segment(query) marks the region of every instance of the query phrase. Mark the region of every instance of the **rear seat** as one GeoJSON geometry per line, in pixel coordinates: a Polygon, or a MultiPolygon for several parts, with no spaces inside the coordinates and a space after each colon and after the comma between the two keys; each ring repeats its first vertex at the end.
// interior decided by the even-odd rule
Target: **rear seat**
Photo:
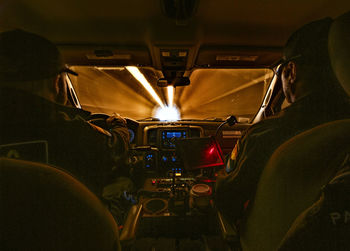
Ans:
{"type": "Polygon", "coordinates": [[[1,200],[0,220],[1,224],[0,250],[104,250],[109,251],[120,250],[118,227],[112,216],[98,198],[82,184],[67,173],[49,165],[14,159],[0,158],[1,200]]]}

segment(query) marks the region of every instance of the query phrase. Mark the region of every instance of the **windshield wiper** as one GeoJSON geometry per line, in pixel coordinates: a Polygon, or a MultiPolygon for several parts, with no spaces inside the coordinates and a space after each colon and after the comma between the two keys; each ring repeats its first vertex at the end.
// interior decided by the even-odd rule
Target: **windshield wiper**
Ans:
{"type": "MultiPolygon", "coordinates": [[[[176,121],[203,121],[218,122],[222,122],[225,120],[221,118],[211,117],[212,118],[198,119],[181,119],[176,121]]],[[[137,120],[138,121],[161,121],[160,119],[153,117],[148,117],[146,118],[145,118],[137,120]]],[[[177,122],[175,121],[162,121],[165,122],[177,122]]]]}
{"type": "Polygon", "coordinates": [[[137,121],[160,121],[160,119],[153,117],[148,117],[146,118],[140,119],[137,121]]]}
{"type": "Polygon", "coordinates": [[[203,119],[182,119],[179,121],[207,121],[216,122],[220,122],[225,121],[221,118],[207,118],[203,119]]]}

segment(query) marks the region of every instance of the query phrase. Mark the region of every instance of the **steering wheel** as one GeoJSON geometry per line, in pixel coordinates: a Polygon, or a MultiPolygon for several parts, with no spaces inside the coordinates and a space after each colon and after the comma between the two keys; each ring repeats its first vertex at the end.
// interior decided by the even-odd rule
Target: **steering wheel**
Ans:
{"type": "MultiPolygon", "coordinates": [[[[97,114],[92,114],[88,117],[87,121],[106,130],[108,130],[110,129],[106,122],[106,118],[107,120],[110,116],[106,114],[100,113],[95,113],[97,114]]],[[[129,118],[125,118],[125,119],[127,123],[127,127],[130,134],[130,143],[134,140],[135,136],[135,133],[133,129],[130,128],[135,128],[138,126],[138,122],[134,120],[129,118]]]]}

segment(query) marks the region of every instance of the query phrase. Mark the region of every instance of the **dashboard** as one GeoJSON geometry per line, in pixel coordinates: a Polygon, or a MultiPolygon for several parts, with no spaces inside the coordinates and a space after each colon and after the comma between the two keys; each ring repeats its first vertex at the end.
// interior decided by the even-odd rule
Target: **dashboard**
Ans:
{"type": "Polygon", "coordinates": [[[151,170],[155,170],[159,173],[164,175],[170,170],[177,167],[180,168],[181,164],[178,155],[176,151],[176,140],[189,138],[200,137],[204,135],[204,132],[202,128],[198,126],[194,126],[162,125],[160,126],[154,125],[152,126],[146,126],[144,129],[144,142],[146,145],[154,147],[154,149],[147,151],[144,160],[145,164],[145,168],[151,170]]]}
{"type": "MultiPolygon", "coordinates": [[[[209,137],[215,135],[216,129],[223,122],[213,121],[180,121],[167,123],[158,121],[128,121],[128,127],[131,132],[131,162],[135,164],[137,163],[137,167],[143,171],[147,177],[168,177],[175,170],[179,170],[183,171],[184,165],[183,161],[179,155],[176,142],[182,139],[189,139],[209,137]]],[[[238,124],[232,127],[225,125],[222,130],[218,135],[217,140],[223,155],[228,154],[233,148],[237,140],[241,137],[242,131],[246,129],[249,125],[245,124],[238,124]]]]}
{"type": "Polygon", "coordinates": [[[199,138],[204,136],[203,128],[198,126],[180,125],[149,125],[142,128],[142,145],[134,145],[132,151],[132,157],[134,162],[140,162],[143,170],[150,175],[157,176],[168,176],[169,172],[176,168],[182,170],[182,164],[176,149],[176,141],[180,139],[199,138]]]}

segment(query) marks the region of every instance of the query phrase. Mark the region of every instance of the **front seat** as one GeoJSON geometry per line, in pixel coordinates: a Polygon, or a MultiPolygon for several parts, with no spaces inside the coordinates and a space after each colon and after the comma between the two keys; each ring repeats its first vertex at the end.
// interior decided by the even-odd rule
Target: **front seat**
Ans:
{"type": "Polygon", "coordinates": [[[7,250],[120,250],[118,228],[111,215],[99,199],[82,184],[70,175],[65,172],[51,166],[28,161],[0,158],[0,182],[1,186],[0,223],[0,250],[7,250]]]}
{"type": "Polygon", "coordinates": [[[255,198],[243,229],[241,233],[241,243],[243,250],[277,250],[278,246],[296,218],[305,210],[318,200],[322,188],[336,175],[350,151],[350,119],[331,122],[314,128],[299,135],[286,142],[275,151],[264,170],[259,181],[255,198]]]}
{"type": "MultiPolygon", "coordinates": [[[[327,190],[339,187],[349,190],[349,174],[345,175],[348,167],[350,154],[350,119],[345,119],[324,124],[296,136],[282,145],[275,151],[263,172],[257,188],[256,196],[246,221],[245,226],[241,234],[241,243],[244,250],[277,250],[279,246],[281,250],[349,250],[350,217],[349,212],[349,195],[340,190],[328,195],[327,190]],[[328,229],[321,229],[316,226],[328,226],[328,229]],[[321,217],[322,211],[328,212],[321,217]],[[338,224],[337,216],[342,224],[338,224]],[[338,176],[338,170],[343,174],[338,176]],[[329,225],[326,221],[332,222],[329,225]],[[346,234],[347,238],[343,238],[346,234]]],[[[332,24],[329,40],[329,51],[333,69],[344,90],[350,95],[350,73],[347,69],[350,62],[350,51],[348,46],[350,41],[350,12],[347,12],[332,24]]]]}

